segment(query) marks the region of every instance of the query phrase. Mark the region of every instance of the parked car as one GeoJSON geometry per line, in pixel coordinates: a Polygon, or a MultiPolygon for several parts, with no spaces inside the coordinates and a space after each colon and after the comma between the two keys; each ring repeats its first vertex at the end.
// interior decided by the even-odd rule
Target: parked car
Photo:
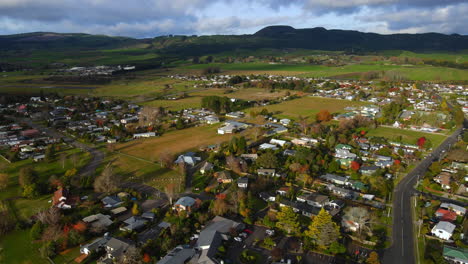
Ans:
{"type": "Polygon", "coordinates": [[[267,229],[266,232],[266,234],[270,236],[274,235],[275,231],[270,229],[267,229]]]}
{"type": "Polygon", "coordinates": [[[242,238],[240,237],[235,237],[234,240],[238,242],[242,242],[242,238]]]}

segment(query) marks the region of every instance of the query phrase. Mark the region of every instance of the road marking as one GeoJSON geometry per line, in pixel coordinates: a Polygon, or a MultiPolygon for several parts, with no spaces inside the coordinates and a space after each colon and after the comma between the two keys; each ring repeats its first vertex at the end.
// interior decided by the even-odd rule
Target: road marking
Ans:
{"type": "Polygon", "coordinates": [[[402,235],[402,244],[401,242],[402,248],[402,256],[404,256],[404,245],[403,232],[402,233],[401,237],[402,235]]]}

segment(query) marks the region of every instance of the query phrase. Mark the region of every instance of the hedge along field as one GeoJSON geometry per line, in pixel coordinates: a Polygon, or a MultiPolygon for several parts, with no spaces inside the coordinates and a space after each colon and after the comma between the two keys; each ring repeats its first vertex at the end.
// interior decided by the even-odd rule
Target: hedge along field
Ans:
{"type": "Polygon", "coordinates": [[[309,96],[282,102],[282,103],[259,107],[251,108],[246,110],[247,113],[252,110],[256,111],[260,111],[265,108],[270,112],[279,112],[275,116],[288,118],[295,119],[299,116],[308,117],[315,120],[315,115],[321,110],[327,110],[331,113],[344,112],[344,108],[351,106],[358,106],[367,105],[370,103],[363,102],[317,97],[314,97],[309,96]]]}

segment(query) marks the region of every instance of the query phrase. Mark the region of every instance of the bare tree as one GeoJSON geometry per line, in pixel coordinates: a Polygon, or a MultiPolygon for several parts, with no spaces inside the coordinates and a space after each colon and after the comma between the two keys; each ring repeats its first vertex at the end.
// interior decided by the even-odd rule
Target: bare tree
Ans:
{"type": "Polygon", "coordinates": [[[71,160],[73,164],[73,165],[76,169],[77,166],[77,162],[78,164],[79,159],[78,155],[75,153],[71,155],[71,160]]]}
{"type": "Polygon", "coordinates": [[[161,153],[159,157],[160,166],[166,168],[171,168],[173,164],[174,158],[174,156],[170,153],[165,151],[161,153]]]}
{"type": "Polygon", "coordinates": [[[221,199],[217,199],[216,201],[215,199],[214,205],[211,210],[214,215],[219,215],[221,216],[225,214],[229,211],[229,205],[225,200],[221,199]]]}
{"type": "Polygon", "coordinates": [[[115,150],[115,144],[113,143],[108,143],[107,146],[107,150],[110,152],[114,152],[115,150]]]}
{"type": "Polygon", "coordinates": [[[4,173],[0,173],[0,190],[5,189],[8,185],[9,178],[8,174],[4,173]]]}
{"type": "Polygon", "coordinates": [[[237,158],[232,155],[231,155],[226,158],[226,163],[228,167],[236,173],[239,174],[247,171],[247,163],[241,159],[239,158],[237,158]]]}
{"type": "Polygon", "coordinates": [[[171,205],[173,204],[173,200],[177,195],[177,188],[175,184],[173,183],[169,183],[165,188],[165,192],[168,198],[171,205]]]}
{"type": "Polygon", "coordinates": [[[131,246],[126,251],[116,262],[118,264],[142,264],[143,262],[142,256],[141,255],[139,251],[135,247],[131,246]]]}
{"type": "Polygon", "coordinates": [[[370,213],[366,208],[360,207],[350,207],[345,210],[345,213],[343,217],[343,220],[352,222],[356,224],[357,232],[358,235],[361,239],[361,235],[363,231],[370,233],[371,231],[371,224],[375,222],[374,221],[370,213]]]}
{"type": "Polygon", "coordinates": [[[299,116],[298,119],[299,126],[301,127],[302,133],[307,134],[308,127],[309,125],[307,119],[308,119],[307,117],[299,116]]]}
{"type": "Polygon", "coordinates": [[[114,173],[114,169],[111,164],[110,162],[104,169],[100,176],[99,176],[95,179],[94,186],[95,191],[98,192],[110,193],[115,192],[118,188],[119,183],[119,179],[120,177],[114,173]]]}
{"type": "Polygon", "coordinates": [[[66,168],[65,167],[65,165],[67,158],[67,157],[66,153],[62,152],[61,152],[59,156],[60,164],[62,165],[62,169],[66,168]]]}
{"type": "Polygon", "coordinates": [[[36,217],[39,221],[46,225],[57,225],[60,221],[62,216],[59,209],[55,207],[52,207],[47,210],[42,211],[37,214],[36,217]]]}

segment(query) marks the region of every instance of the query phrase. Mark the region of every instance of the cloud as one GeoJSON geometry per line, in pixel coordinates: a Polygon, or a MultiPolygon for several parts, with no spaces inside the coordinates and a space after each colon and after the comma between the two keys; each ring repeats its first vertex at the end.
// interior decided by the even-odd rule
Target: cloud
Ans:
{"type": "Polygon", "coordinates": [[[467,3],[463,0],[297,0],[139,0],[135,1],[117,0],[0,0],[0,34],[7,34],[36,31],[73,32],[143,37],[172,34],[233,34],[252,33],[265,26],[276,24],[290,25],[297,28],[318,26],[375,31],[382,33],[435,31],[446,33],[457,32],[467,34],[467,3]]]}

